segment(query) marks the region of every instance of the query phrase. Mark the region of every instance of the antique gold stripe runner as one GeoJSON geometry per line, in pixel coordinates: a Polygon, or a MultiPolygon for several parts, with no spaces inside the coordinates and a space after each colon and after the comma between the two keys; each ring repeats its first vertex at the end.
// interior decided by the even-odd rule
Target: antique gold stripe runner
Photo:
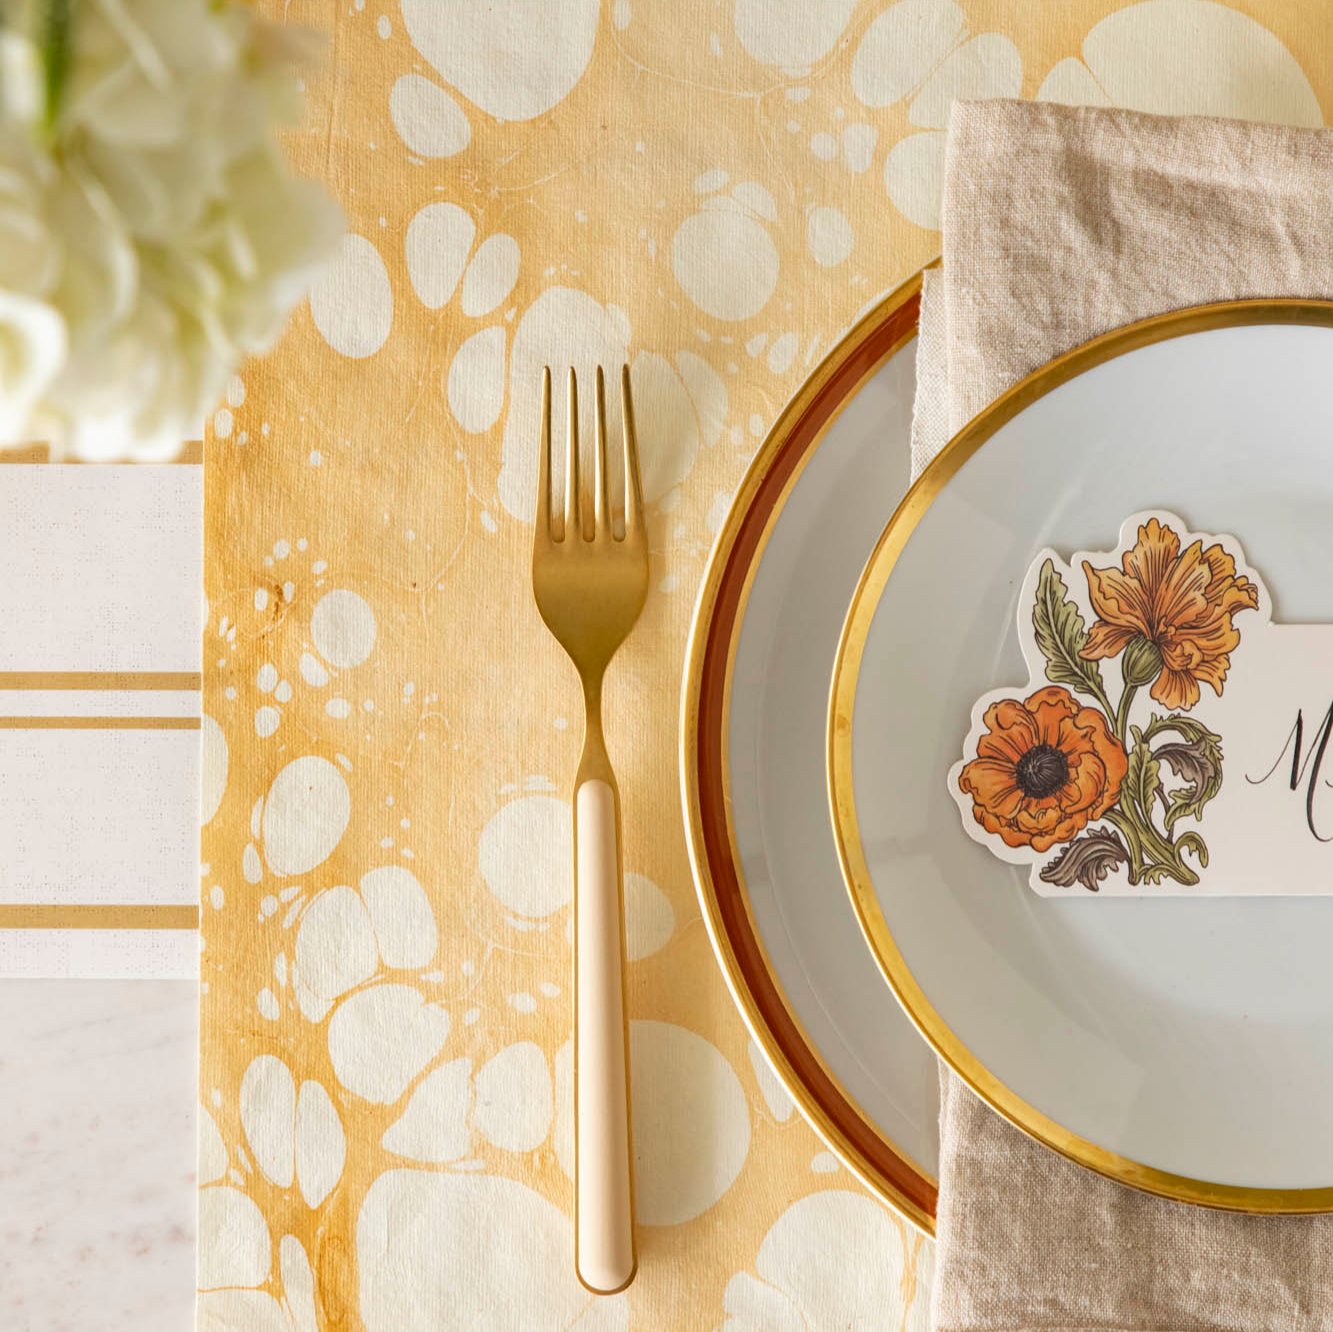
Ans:
{"type": "Polygon", "coordinates": [[[0,469],[0,548],[9,576],[0,581],[0,622],[13,631],[0,639],[0,976],[190,977],[197,974],[200,781],[202,719],[201,614],[202,445],[186,443],[172,465],[112,464],[66,465],[44,445],[0,453],[0,463],[34,464],[0,469]]]}
{"type": "Polygon", "coordinates": [[[0,929],[94,929],[99,930],[142,929],[151,930],[196,929],[198,924],[198,907],[194,905],[81,904],[57,905],[0,904],[0,929]]]}
{"type": "MultiPolygon", "coordinates": [[[[0,904],[0,930],[192,930],[197,928],[198,908],[192,905],[109,904],[0,904]]],[[[0,693],[11,691],[37,695],[44,693],[80,693],[101,696],[105,708],[111,694],[125,692],[141,695],[154,692],[198,695],[203,685],[201,672],[109,671],[0,671],[0,693]]],[[[0,730],[152,730],[199,731],[199,716],[87,715],[29,715],[0,715],[0,730]]],[[[143,699],[150,707],[155,700],[143,699]]]]}
{"type": "Polygon", "coordinates": [[[201,691],[203,675],[199,672],[104,671],[65,672],[45,671],[0,671],[0,690],[70,690],[87,691],[112,690],[201,691]]]}
{"type": "MultiPolygon", "coordinates": [[[[49,445],[43,443],[29,445],[16,448],[0,450],[0,464],[30,464],[96,466],[114,466],[118,464],[91,463],[75,458],[51,458],[49,445]]],[[[203,441],[192,441],[183,445],[179,454],[175,458],[161,460],[157,465],[183,464],[188,465],[202,465],[204,458],[203,441]]],[[[153,464],[135,464],[140,466],[153,464]]]]}
{"type": "Polygon", "coordinates": [[[133,730],[148,729],[179,730],[200,730],[201,724],[199,717],[139,716],[0,716],[0,730],[55,729],[133,730]]]}

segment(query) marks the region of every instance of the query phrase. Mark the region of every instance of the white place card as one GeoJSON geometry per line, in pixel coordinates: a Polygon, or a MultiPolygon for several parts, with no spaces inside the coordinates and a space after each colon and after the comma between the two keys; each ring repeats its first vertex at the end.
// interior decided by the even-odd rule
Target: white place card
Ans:
{"type": "Polygon", "coordinates": [[[1019,637],[1030,676],[1025,685],[989,691],[974,707],[961,758],[949,771],[948,784],[968,834],[1006,862],[1030,867],[1029,885],[1043,896],[1308,895],[1333,893],[1333,625],[1273,623],[1270,595],[1234,536],[1191,532],[1177,515],[1158,509],[1127,518],[1115,550],[1074,552],[1066,562],[1056,550],[1041,550],[1028,568],[1018,602],[1019,637]]]}
{"type": "Polygon", "coordinates": [[[23,463],[0,467],[0,683],[0,976],[193,977],[197,974],[198,828],[201,672],[202,468],[200,464],[91,466],[23,463]]]}

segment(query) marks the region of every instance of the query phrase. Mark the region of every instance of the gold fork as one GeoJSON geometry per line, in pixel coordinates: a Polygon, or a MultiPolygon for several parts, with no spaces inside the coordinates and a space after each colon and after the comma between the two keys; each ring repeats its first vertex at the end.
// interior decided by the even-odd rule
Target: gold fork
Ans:
{"type": "Polygon", "coordinates": [[[621,374],[625,492],[623,536],[615,535],[609,499],[605,391],[601,367],[596,370],[594,471],[591,504],[580,479],[577,385],[574,369],[569,369],[566,482],[562,516],[554,510],[551,477],[551,375],[548,367],[543,376],[539,482],[533,552],[533,587],[539,613],[578,671],[585,698],[585,741],[573,788],[575,1025],[575,1264],[580,1281],[596,1293],[613,1293],[628,1286],[636,1270],[631,1181],[622,860],[619,793],[606,749],[602,724],[602,682],[608,664],[639,617],[646,596],[649,568],[629,371],[626,365],[621,374]]]}

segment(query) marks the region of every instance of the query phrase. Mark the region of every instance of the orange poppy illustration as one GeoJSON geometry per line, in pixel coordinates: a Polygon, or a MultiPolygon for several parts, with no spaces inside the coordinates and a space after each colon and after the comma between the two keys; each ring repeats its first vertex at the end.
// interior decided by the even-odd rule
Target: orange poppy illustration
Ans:
{"type": "Polygon", "coordinates": [[[1199,824],[1223,785],[1223,737],[1188,711],[1199,702],[1204,682],[1220,696],[1241,635],[1233,620],[1239,611],[1259,609],[1259,589],[1228,539],[1195,534],[1165,511],[1141,513],[1123,523],[1119,566],[1100,567],[1081,558],[1093,618],[1090,628],[1055,551],[1044,551],[1029,569],[1029,596],[1019,613],[1033,683],[1044,683],[1024,701],[996,690],[970,734],[962,761],[951,770],[951,786],[970,835],[998,837],[1016,853],[1056,854],[1034,869],[1036,879],[1057,888],[1098,892],[1103,881],[1123,874],[1131,884],[1197,885],[1210,857],[1199,824]],[[1121,688],[1103,675],[1102,660],[1120,657],[1121,688]],[[1153,707],[1137,694],[1150,685],[1153,707]]]}
{"type": "Polygon", "coordinates": [[[1127,769],[1127,753],[1102,712],[1077,701],[1068,689],[1053,685],[1040,689],[1024,701],[1005,699],[993,703],[984,714],[985,733],[979,739],[975,758],[964,765],[958,779],[960,789],[972,798],[976,821],[1011,847],[1030,846],[1038,853],[1074,838],[1090,822],[1101,818],[1118,800],[1127,769]]]}
{"type": "Polygon", "coordinates": [[[1084,561],[1091,605],[1096,616],[1080,654],[1086,660],[1095,661],[1125,653],[1122,668],[1127,686],[1135,687],[1152,682],[1151,697],[1170,710],[1189,710],[1199,701],[1202,682],[1221,696],[1232,652],[1241,641],[1232,616],[1258,605],[1257,587],[1237,571],[1233,557],[1216,543],[1206,549],[1198,538],[1182,551],[1179,534],[1153,517],[1139,527],[1135,545],[1123,555],[1121,566],[1098,569],[1084,561]]]}

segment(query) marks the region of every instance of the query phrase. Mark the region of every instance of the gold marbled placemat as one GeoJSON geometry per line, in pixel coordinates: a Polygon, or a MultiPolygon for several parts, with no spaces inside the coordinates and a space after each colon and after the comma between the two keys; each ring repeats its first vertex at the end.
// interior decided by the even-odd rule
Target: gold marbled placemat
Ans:
{"type": "Polygon", "coordinates": [[[951,96],[1026,95],[1319,124],[1333,88],[1330,32],[1299,0],[1231,6],[1200,0],[1017,7],[1002,3],[709,0],[322,1],[289,14],[329,32],[330,67],[311,86],[311,123],[291,144],[299,168],[324,179],[348,210],[351,232],[338,263],[272,356],[248,367],[214,420],[208,450],[205,685],[213,816],[205,828],[200,1256],[201,1326],[210,1329],[652,1329],[925,1328],[930,1245],[861,1190],[794,1113],[734,1013],[699,919],[680,825],[676,762],[677,686],[694,590],[732,489],[775,413],[858,312],[933,255],[946,107],[951,96]],[[654,577],[646,611],[609,680],[610,741],[625,795],[641,1270],[629,1292],[596,1302],[573,1279],[570,1184],[568,783],[578,751],[576,683],[531,606],[528,579],[536,378],[542,362],[631,362],[645,447],[654,577]]]}

